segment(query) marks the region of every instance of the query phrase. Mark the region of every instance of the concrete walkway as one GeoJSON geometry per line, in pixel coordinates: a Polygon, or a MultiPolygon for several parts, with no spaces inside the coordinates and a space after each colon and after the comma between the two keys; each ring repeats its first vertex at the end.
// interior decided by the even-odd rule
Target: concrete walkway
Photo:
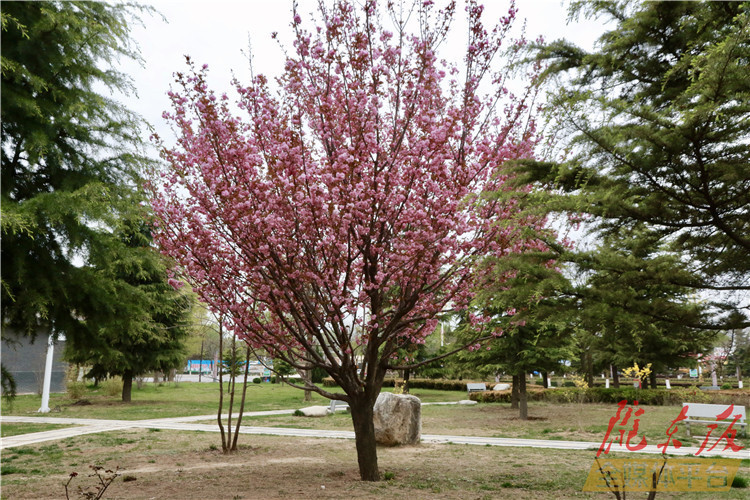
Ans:
{"type": "MultiPolygon", "coordinates": [[[[73,427],[6,437],[0,440],[0,449],[23,446],[81,435],[127,429],[140,428],[186,431],[219,432],[218,424],[198,424],[193,422],[216,419],[216,414],[208,415],[141,420],[113,420],[57,417],[9,416],[0,416],[0,425],[7,423],[40,423],[72,425],[73,427]]],[[[572,441],[501,438],[424,434],[420,437],[424,443],[475,445],[484,446],[524,447],[569,450],[597,450],[601,443],[572,441]]],[[[354,433],[350,431],[322,430],[251,426],[241,426],[240,434],[259,434],[292,437],[307,437],[337,439],[354,439],[354,433]]],[[[702,452],[701,457],[750,458],[750,452],[747,448],[737,452],[719,450],[719,446],[711,452],[702,452]]],[[[252,412],[244,412],[245,417],[293,414],[295,409],[252,412]]],[[[678,450],[671,447],[668,454],[681,456],[696,455],[698,447],[683,447],[678,450]]],[[[654,445],[648,445],[637,453],[661,454],[661,450],[654,445]]],[[[628,450],[613,444],[612,451],[627,452],[628,450]]]]}

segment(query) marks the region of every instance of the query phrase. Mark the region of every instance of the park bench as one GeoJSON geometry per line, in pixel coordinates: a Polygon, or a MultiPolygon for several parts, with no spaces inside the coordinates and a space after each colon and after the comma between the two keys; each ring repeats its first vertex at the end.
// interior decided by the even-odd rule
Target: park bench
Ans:
{"type": "Polygon", "coordinates": [[[339,400],[331,400],[329,410],[330,413],[333,414],[336,412],[337,408],[341,409],[345,409],[349,412],[349,406],[345,401],[339,400]]]}
{"type": "Polygon", "coordinates": [[[693,403],[683,403],[683,407],[688,407],[686,415],[686,419],[688,435],[690,435],[690,423],[696,423],[730,425],[734,420],[734,415],[740,414],[741,416],[738,420],[735,425],[740,427],[744,434],[746,434],[747,421],[746,410],[744,406],[735,405],[731,414],[726,420],[716,421],[717,416],[728,409],[730,405],[707,404],[693,403]]]}
{"type": "Polygon", "coordinates": [[[468,393],[486,391],[486,384],[484,383],[467,383],[467,391],[468,393]]]}

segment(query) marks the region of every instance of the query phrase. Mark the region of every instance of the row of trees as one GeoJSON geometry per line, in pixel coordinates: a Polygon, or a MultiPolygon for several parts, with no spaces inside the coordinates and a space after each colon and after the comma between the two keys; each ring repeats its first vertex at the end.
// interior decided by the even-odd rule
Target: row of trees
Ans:
{"type": "Polygon", "coordinates": [[[301,388],[350,403],[361,479],[379,479],[371,411],[388,370],[413,370],[469,346],[460,358],[518,374],[550,367],[572,352],[591,374],[599,362],[621,367],[635,361],[673,366],[706,349],[718,331],[746,328],[750,174],[748,166],[748,3],[619,2],[573,3],[571,15],[607,16],[614,22],[592,54],[561,40],[544,45],[509,39],[515,7],[492,28],[482,24],[482,7],[469,0],[466,48],[461,61],[445,61],[439,56],[456,13],[453,2],[440,10],[430,2],[380,7],[370,0],[360,7],[339,0],[318,6],[317,26],[307,28],[296,8],[293,14],[294,45],[276,85],[260,74],[246,86],[236,82],[237,101],[214,95],[205,83],[206,67],[178,74],[169,117],[179,141],[159,144],[165,166],[148,184],[154,224],[139,189],[147,160],[140,154],[135,116],[91,89],[96,81],[125,89],[125,75],[98,67],[119,55],[138,56],[127,40],[127,23],[138,19],[132,7],[90,3],[13,3],[3,7],[2,99],[3,321],[33,337],[40,325],[67,336],[73,358],[128,377],[147,367],[165,367],[185,336],[185,292],[165,288],[168,263],[152,251],[150,235],[178,265],[178,273],[236,337],[303,373],[324,369],[342,390],[334,393],[305,377],[301,388]],[[456,347],[427,356],[422,346],[441,317],[459,317],[456,347]],[[524,68],[529,86],[515,98],[504,87],[511,72],[504,62],[524,68]],[[538,91],[550,82],[549,135],[539,133],[538,91]],[[568,223],[580,224],[588,234],[575,245],[557,234],[568,223]],[[540,142],[553,146],[554,154],[539,158],[540,142]],[[129,356],[144,346],[151,352],[129,356]]]}

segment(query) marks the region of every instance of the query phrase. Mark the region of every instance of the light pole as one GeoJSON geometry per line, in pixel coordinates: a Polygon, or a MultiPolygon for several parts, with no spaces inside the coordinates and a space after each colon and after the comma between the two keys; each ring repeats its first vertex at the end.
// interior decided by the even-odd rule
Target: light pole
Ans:
{"type": "Polygon", "coordinates": [[[52,369],[54,349],[54,337],[51,333],[48,340],[44,378],[41,408],[37,411],[41,413],[46,413],[50,412],[49,404],[49,400],[51,380],[52,369]]]}

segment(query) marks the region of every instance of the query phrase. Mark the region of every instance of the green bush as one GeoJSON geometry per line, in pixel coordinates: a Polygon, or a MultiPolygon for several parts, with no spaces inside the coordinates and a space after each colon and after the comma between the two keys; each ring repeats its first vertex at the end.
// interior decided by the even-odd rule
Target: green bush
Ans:
{"type": "Polygon", "coordinates": [[[567,380],[563,382],[563,387],[575,387],[575,383],[572,381],[567,380]]]}
{"type": "MultiPolygon", "coordinates": [[[[475,401],[482,403],[497,403],[495,402],[507,403],[511,402],[511,391],[484,391],[482,392],[473,392],[469,394],[469,399],[475,401]]],[[[544,399],[544,392],[536,390],[534,391],[527,391],[527,401],[539,401],[544,399]]]]}
{"type": "Polygon", "coordinates": [[[252,379],[252,382],[255,384],[260,384],[261,382],[261,378],[257,377],[256,377],[252,379]]]}
{"type": "Polygon", "coordinates": [[[122,380],[118,377],[114,377],[106,380],[102,383],[102,388],[107,395],[112,397],[117,396],[122,394],[123,386],[122,380]]]}
{"type": "Polygon", "coordinates": [[[728,390],[732,389],[732,385],[728,383],[723,383],[721,387],[722,390],[728,390]]]}
{"type": "Polygon", "coordinates": [[[85,382],[81,381],[75,381],[69,382],[66,385],[67,392],[69,397],[75,400],[78,400],[82,398],[86,392],[86,386],[85,382]]]}
{"type": "MultiPolygon", "coordinates": [[[[467,391],[466,383],[475,381],[469,380],[428,379],[424,378],[410,378],[409,383],[410,389],[428,389],[454,391],[467,391]]],[[[325,377],[322,382],[325,387],[336,387],[336,384],[331,377],[325,377]]],[[[391,378],[386,378],[383,383],[384,388],[393,387],[397,379],[391,378]]],[[[494,383],[486,383],[491,387],[494,383]]]]}
{"type": "Polygon", "coordinates": [[[327,373],[325,370],[319,367],[315,367],[312,369],[311,378],[313,383],[316,384],[320,384],[323,380],[325,376],[326,378],[327,373]]]}
{"type": "Polygon", "coordinates": [[[731,487],[734,488],[747,488],[749,482],[747,478],[742,476],[736,475],[732,483],[731,487]]]}

